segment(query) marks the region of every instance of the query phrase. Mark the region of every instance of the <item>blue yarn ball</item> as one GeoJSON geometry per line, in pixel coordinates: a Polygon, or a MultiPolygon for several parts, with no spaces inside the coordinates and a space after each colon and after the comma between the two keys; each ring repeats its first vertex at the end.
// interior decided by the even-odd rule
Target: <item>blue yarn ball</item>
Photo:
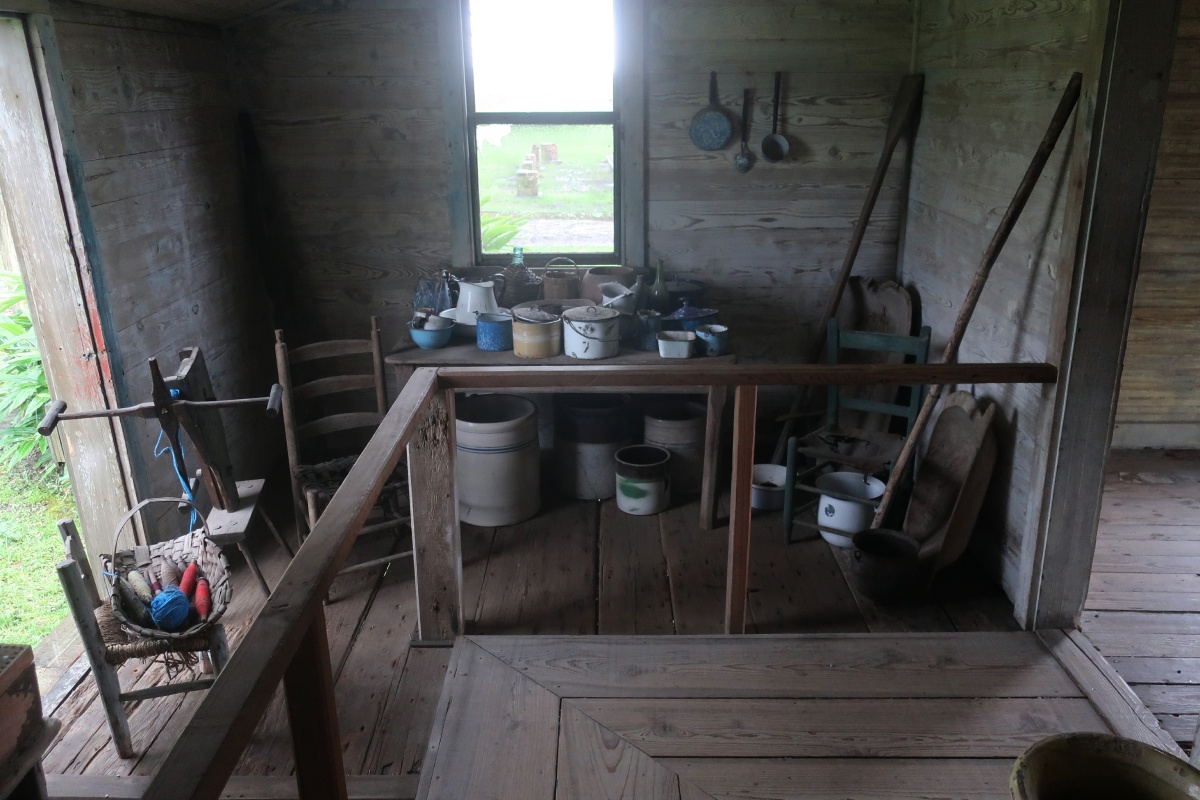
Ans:
{"type": "Polygon", "coordinates": [[[189,602],[187,596],[176,586],[172,585],[164,588],[162,592],[153,598],[150,608],[150,615],[156,626],[165,631],[173,632],[181,629],[187,620],[189,609],[189,602]]]}

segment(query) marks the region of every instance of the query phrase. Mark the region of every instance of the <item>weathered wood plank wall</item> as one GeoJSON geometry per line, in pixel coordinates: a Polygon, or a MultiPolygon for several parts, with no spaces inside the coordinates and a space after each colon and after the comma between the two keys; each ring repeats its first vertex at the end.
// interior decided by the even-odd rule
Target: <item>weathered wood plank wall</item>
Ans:
{"type": "Polygon", "coordinates": [[[340,336],[365,337],[370,315],[382,316],[386,346],[390,347],[411,315],[411,297],[419,276],[450,267],[450,233],[436,0],[389,0],[367,4],[348,4],[334,0],[306,0],[232,27],[229,42],[240,103],[251,113],[254,130],[262,150],[272,233],[290,249],[283,257],[297,298],[296,316],[307,329],[289,333],[289,341],[340,336]]]}
{"type": "MultiPolygon", "coordinates": [[[[893,96],[910,63],[913,0],[856,0],[836,7],[814,1],[739,3],[648,0],[647,7],[649,263],[663,257],[670,275],[702,278],[714,284],[714,300],[749,332],[782,330],[797,347],[818,315],[844,251],[880,151],[893,96]],[[793,158],[774,166],[760,160],[747,176],[733,170],[736,142],[716,154],[700,151],[688,141],[688,123],[707,102],[707,76],[712,68],[718,70],[723,104],[739,114],[743,86],[758,90],[751,139],[755,152],[769,129],[773,71],[786,72],[781,128],[792,137],[793,158]]],[[[233,25],[229,42],[239,101],[249,108],[263,150],[277,233],[293,250],[286,254],[309,337],[361,334],[369,314],[382,315],[388,344],[400,335],[417,277],[451,265],[438,36],[437,4],[431,0],[391,0],[362,5],[323,0],[304,0],[233,25]]],[[[895,161],[858,263],[862,274],[894,275],[905,169],[902,153],[895,161]]],[[[548,57],[547,52],[523,45],[519,58],[548,57]]]]}
{"type": "MultiPolygon", "coordinates": [[[[148,357],[157,356],[168,375],[178,366],[177,350],[193,344],[203,348],[218,398],[264,393],[273,380],[271,339],[256,272],[246,241],[233,101],[220,32],[217,28],[63,2],[52,5],[97,240],[102,270],[129,397],[121,402],[149,400],[148,357]]],[[[249,478],[261,473],[269,464],[276,431],[262,423],[261,411],[224,412],[227,435],[235,443],[235,470],[249,478]]],[[[166,458],[155,460],[151,454],[159,429],[154,421],[136,420],[127,429],[136,470],[142,471],[139,493],[178,494],[179,487],[166,458]]],[[[170,519],[165,535],[178,535],[178,522],[170,519]]]]}
{"type": "MultiPolygon", "coordinates": [[[[843,258],[882,147],[891,106],[910,61],[914,5],[912,0],[855,0],[834,4],[809,1],[732,3],[725,0],[653,0],[649,2],[646,47],[648,91],[648,240],[650,263],[662,257],[670,275],[709,281],[712,299],[741,335],[778,335],[794,357],[804,353],[843,258]],[[753,87],[757,94],[749,142],[758,159],[749,174],[735,172],[736,142],[721,152],[700,152],[689,140],[688,127],[693,114],[707,104],[708,71],[718,71],[723,105],[740,114],[743,87],[753,87]],[[760,143],[770,133],[773,72],[784,72],[779,128],[791,139],[790,157],[773,165],[761,159],[760,143]]],[[[894,277],[906,170],[904,147],[893,162],[856,265],[856,274],[894,277]]]]}
{"type": "Polygon", "coordinates": [[[1200,236],[1196,235],[1200,194],[1200,152],[1196,140],[1197,120],[1200,115],[1200,1],[1183,0],[1157,167],[1152,192],[1123,370],[1113,447],[1200,447],[1200,409],[1195,401],[1200,389],[1200,321],[1195,310],[1200,301],[1200,236]]]}
{"type": "MultiPolygon", "coordinates": [[[[924,321],[934,329],[933,351],[940,354],[964,299],[971,277],[1041,138],[1072,71],[1085,71],[1085,88],[1094,85],[1095,19],[1103,0],[1060,0],[1027,4],[973,4],[944,0],[922,0],[917,23],[916,66],[927,75],[921,130],[916,138],[901,269],[903,280],[920,293],[924,321]]],[[[1079,143],[1069,129],[1060,141],[1022,217],[992,273],[958,355],[962,361],[1055,360],[1062,342],[1061,297],[1068,289],[1078,215],[1079,143]]],[[[1027,386],[978,386],[976,395],[997,402],[1001,451],[975,547],[1012,597],[1020,594],[1022,549],[1032,544],[1040,510],[1046,424],[1054,409],[1051,389],[1027,386]]],[[[1081,108],[1091,102],[1086,92],[1081,108]]]]}

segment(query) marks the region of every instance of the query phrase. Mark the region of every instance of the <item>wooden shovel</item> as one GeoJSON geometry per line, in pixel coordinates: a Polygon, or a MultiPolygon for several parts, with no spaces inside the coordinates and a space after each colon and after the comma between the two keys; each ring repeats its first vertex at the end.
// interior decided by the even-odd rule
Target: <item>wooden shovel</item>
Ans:
{"type": "MultiPolygon", "coordinates": [[[[990,272],[1032,193],[1061,133],[1065,127],[1080,96],[1082,76],[1078,71],[1072,75],[1049,126],[1005,214],[995,232],[978,268],[963,304],[942,357],[943,364],[956,362],[958,350],[973,312],[977,305],[990,272]]],[[[872,524],[874,528],[881,527],[903,475],[911,461],[922,432],[928,422],[945,386],[937,385],[930,388],[912,430],[909,434],[893,468],[872,524]]]]}
{"type": "MultiPolygon", "coordinates": [[[[896,98],[889,121],[884,147],[866,198],[853,232],[849,247],[820,323],[817,327],[807,363],[817,363],[824,348],[828,324],[837,311],[849,279],[894,152],[903,134],[911,128],[911,123],[918,111],[923,90],[924,75],[912,74],[904,77],[896,98]]],[[[782,463],[787,441],[793,434],[795,418],[787,418],[773,456],[772,463],[782,463]]],[[[796,415],[811,393],[811,387],[797,390],[788,415],[796,415]]]]}

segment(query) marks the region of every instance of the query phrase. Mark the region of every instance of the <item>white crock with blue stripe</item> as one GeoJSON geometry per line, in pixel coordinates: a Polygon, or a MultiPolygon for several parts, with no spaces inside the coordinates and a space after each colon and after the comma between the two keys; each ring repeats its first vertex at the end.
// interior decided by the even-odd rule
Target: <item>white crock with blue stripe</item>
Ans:
{"type": "Polygon", "coordinates": [[[456,404],[456,475],[460,518],[463,522],[488,527],[514,524],[532,517],[540,510],[538,422],[536,405],[528,399],[512,395],[482,394],[460,398],[456,404]]]}

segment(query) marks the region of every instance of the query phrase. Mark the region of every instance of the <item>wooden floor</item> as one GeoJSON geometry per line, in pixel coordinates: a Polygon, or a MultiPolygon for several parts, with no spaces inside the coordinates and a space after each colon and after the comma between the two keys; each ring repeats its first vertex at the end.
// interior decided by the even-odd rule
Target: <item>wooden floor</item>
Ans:
{"type": "Polygon", "coordinates": [[[1200,717],[1200,451],[1136,451],[1114,453],[1109,462],[1092,581],[1080,627],[1177,741],[1191,749],[1200,717]]]}
{"type": "MultiPolygon", "coordinates": [[[[631,517],[616,510],[613,502],[547,502],[540,516],[525,525],[494,529],[463,526],[464,590],[469,632],[491,634],[715,634],[722,630],[727,529],[697,530],[698,503],[684,503],[657,517],[631,517]]],[[[451,650],[409,647],[415,621],[411,561],[338,578],[326,611],[346,766],[351,774],[417,776],[451,650]]],[[[882,609],[851,592],[842,570],[849,565],[819,538],[785,547],[778,513],[755,516],[748,621],[750,633],[1014,630],[1010,606],[999,590],[968,564],[940,576],[927,600],[900,608],[882,609]]],[[[151,775],[202,695],[178,695],[128,705],[136,758],[125,762],[114,753],[92,680],[84,677],[53,712],[65,725],[44,761],[48,774],[89,775],[151,775]]],[[[281,694],[266,714],[235,773],[250,776],[288,776],[293,770],[291,743],[281,694]]],[[[264,600],[233,555],[235,570],[234,603],[224,619],[234,645],[264,600]]],[[[166,680],[162,668],[132,662],[121,670],[124,688],[153,686],[166,680]]],[[[269,582],[276,582],[287,562],[267,537],[256,536],[254,546],[269,582]]],[[[391,541],[360,541],[353,557],[362,561],[390,551],[391,541]]]]}
{"type": "Polygon", "coordinates": [[[714,798],[1010,798],[1008,778],[1015,757],[1045,736],[1074,731],[1112,732],[1162,746],[1161,733],[1146,725],[1075,640],[1058,630],[1041,633],[988,633],[837,635],[758,637],[462,637],[455,647],[417,796],[423,800],[487,797],[502,800],[597,800],[620,797],[671,800],[714,798]]]}

